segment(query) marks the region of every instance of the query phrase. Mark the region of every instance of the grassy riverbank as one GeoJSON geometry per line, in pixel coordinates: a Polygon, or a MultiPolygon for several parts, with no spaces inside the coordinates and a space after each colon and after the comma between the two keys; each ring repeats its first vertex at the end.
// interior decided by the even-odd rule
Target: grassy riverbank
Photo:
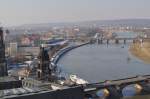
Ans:
{"type": "Polygon", "coordinates": [[[130,50],[133,55],[147,63],[150,63],[150,42],[144,42],[143,44],[137,43],[135,43],[130,46],[130,50]]]}

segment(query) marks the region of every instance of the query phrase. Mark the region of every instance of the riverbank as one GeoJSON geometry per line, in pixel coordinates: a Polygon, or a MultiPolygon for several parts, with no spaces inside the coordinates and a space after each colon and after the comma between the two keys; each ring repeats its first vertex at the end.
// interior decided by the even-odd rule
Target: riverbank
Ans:
{"type": "Polygon", "coordinates": [[[73,49],[86,45],[90,43],[91,42],[87,42],[85,43],[81,43],[83,44],[77,43],[74,45],[70,45],[66,47],[61,49],[55,54],[51,60],[51,64],[57,66],[57,63],[62,56],[66,53],[73,49]]]}
{"type": "Polygon", "coordinates": [[[135,43],[130,46],[130,49],[129,49],[132,54],[146,63],[149,63],[150,65],[150,42],[145,42],[142,44],[138,42],[139,43],[135,43]]]}

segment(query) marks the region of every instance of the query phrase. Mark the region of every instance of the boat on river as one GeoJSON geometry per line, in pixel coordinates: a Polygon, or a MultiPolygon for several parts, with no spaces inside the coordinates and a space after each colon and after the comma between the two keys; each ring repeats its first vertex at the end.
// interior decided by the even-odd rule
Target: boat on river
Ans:
{"type": "Polygon", "coordinates": [[[81,78],[77,77],[77,75],[73,75],[73,74],[69,76],[70,80],[78,85],[84,84],[88,84],[89,83],[85,80],[81,78]]]}

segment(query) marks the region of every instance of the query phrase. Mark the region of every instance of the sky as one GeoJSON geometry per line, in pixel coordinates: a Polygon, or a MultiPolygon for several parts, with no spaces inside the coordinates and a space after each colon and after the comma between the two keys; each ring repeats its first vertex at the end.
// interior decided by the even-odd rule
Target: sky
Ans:
{"type": "Polygon", "coordinates": [[[31,24],[42,23],[61,22],[73,22],[78,21],[95,20],[99,20],[116,19],[120,19],[139,18],[150,18],[150,12],[149,14],[150,6],[150,0],[0,0],[0,23],[6,25],[12,25],[31,24]]]}

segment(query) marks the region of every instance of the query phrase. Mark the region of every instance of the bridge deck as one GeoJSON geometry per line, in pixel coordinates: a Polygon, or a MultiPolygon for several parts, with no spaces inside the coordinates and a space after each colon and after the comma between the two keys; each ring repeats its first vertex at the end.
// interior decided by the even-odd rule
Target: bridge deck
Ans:
{"type": "Polygon", "coordinates": [[[140,82],[149,80],[150,79],[150,75],[146,75],[144,76],[140,76],[129,78],[121,79],[117,80],[113,80],[104,82],[96,83],[86,85],[84,92],[85,90],[85,92],[91,90],[96,90],[98,87],[98,89],[102,89],[108,87],[114,86],[125,85],[132,84],[140,82]]]}
{"type": "Polygon", "coordinates": [[[146,40],[150,40],[150,38],[112,38],[106,39],[108,38],[104,38],[101,40],[128,40],[141,39],[146,40]]]}

